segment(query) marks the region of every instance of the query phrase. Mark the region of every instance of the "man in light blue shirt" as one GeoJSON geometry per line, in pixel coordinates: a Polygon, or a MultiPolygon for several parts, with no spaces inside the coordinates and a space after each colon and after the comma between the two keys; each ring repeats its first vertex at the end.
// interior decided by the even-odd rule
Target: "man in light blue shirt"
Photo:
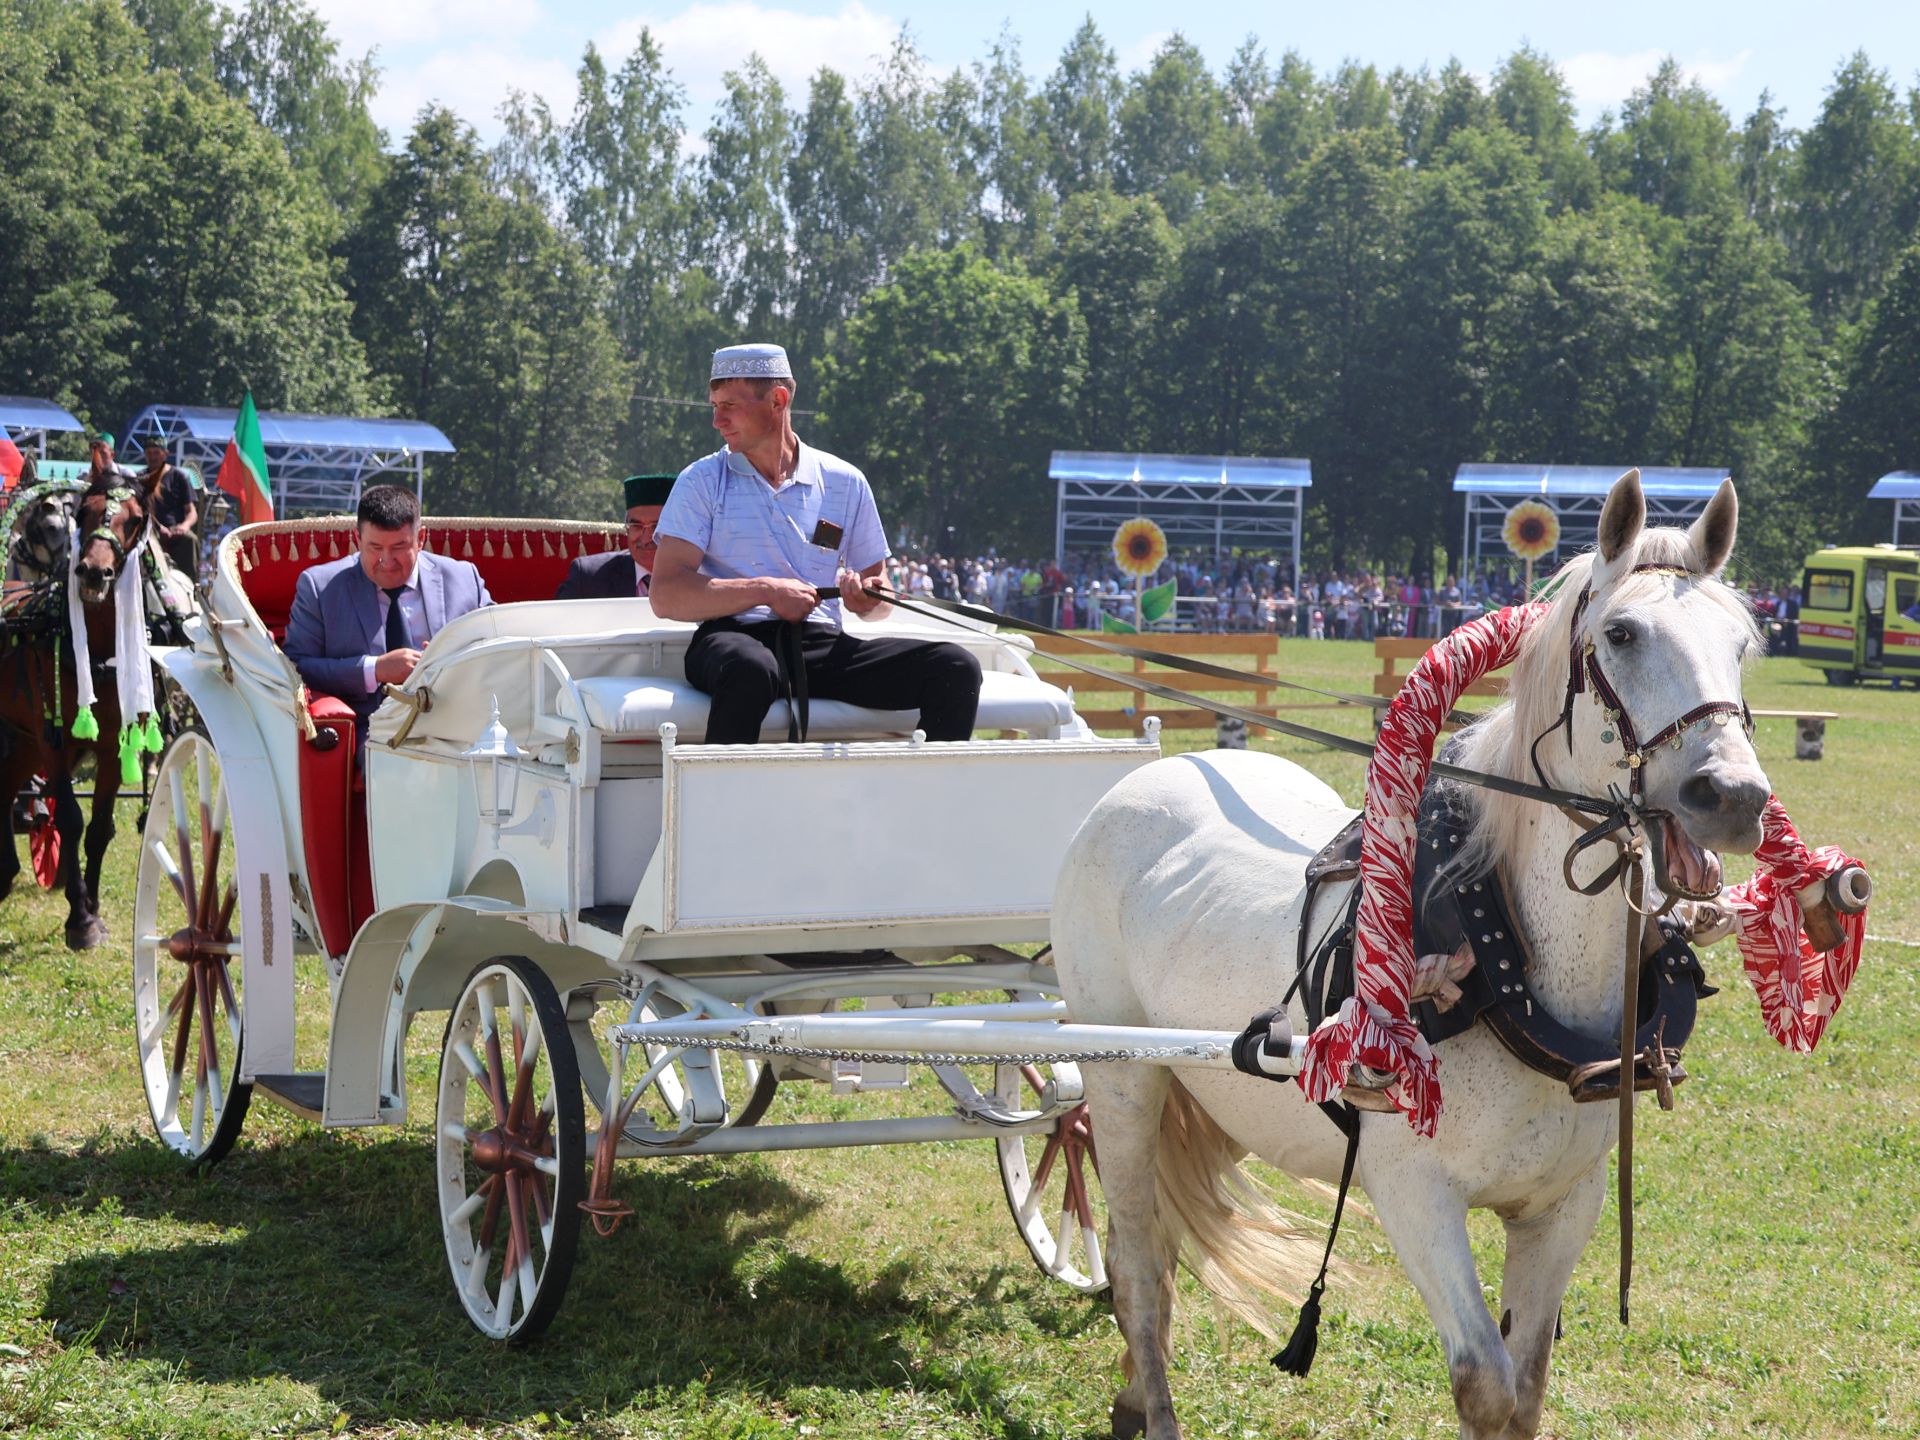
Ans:
{"type": "Polygon", "coordinates": [[[700,623],[684,661],[688,680],[711,697],[706,743],[755,743],[771,706],[783,696],[789,700],[789,740],[803,738],[810,695],[880,710],[916,709],[929,740],[969,739],[978,704],[980,664],[957,645],[900,639],[855,640],[841,629],[842,607],[864,617],[883,613],[888,604],[865,587],[881,579],[889,549],[869,484],[857,467],[799,441],[790,424],[795,380],[782,347],[753,343],[716,351],[709,383],[713,422],[726,446],[682,471],[660,516],[651,597],[657,615],[700,623]]]}

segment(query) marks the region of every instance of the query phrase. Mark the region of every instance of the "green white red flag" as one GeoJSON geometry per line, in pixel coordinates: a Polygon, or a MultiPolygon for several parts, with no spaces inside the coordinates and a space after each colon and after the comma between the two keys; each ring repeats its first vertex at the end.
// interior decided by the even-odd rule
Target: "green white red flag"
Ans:
{"type": "Polygon", "coordinates": [[[216,476],[216,484],[239,502],[242,524],[273,520],[274,514],[266,457],[255,406],[249,389],[246,394],[236,419],[234,436],[227,447],[216,476]]]}

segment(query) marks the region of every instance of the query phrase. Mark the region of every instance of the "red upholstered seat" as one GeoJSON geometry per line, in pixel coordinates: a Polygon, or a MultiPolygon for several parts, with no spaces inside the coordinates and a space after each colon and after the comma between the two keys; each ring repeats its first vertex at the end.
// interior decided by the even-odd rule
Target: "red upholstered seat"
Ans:
{"type": "MultiPolygon", "coordinates": [[[[309,713],[322,738],[298,745],[302,841],[318,939],[329,955],[341,956],[373,909],[363,773],[355,761],[355,724],[352,709],[336,697],[309,695],[309,713]]],[[[618,548],[625,542],[617,526],[588,527],[562,522],[427,521],[425,546],[438,553],[472,561],[480,570],[492,596],[499,604],[552,598],[573,559],[618,548]]],[[[356,535],[350,518],[294,522],[285,528],[241,539],[238,577],[252,607],[277,642],[282,640],[301,571],[353,553],[356,535]]]]}
{"type": "MultiPolygon", "coordinates": [[[[625,543],[619,527],[574,525],[566,522],[445,520],[428,519],[423,530],[426,548],[442,555],[473,561],[497,604],[552,599],[574,558],[621,548],[625,543]]],[[[251,536],[241,545],[240,582],[259,617],[277,641],[283,638],[300,572],[355,552],[355,527],[350,518],[294,522],[292,532],[251,536]]]]}

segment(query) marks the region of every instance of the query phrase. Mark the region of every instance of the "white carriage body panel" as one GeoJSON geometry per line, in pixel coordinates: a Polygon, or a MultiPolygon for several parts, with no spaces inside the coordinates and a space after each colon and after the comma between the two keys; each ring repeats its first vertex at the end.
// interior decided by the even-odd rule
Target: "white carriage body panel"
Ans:
{"type": "Polygon", "coordinates": [[[1000,938],[1043,939],[1055,875],[1069,839],[1097,800],[1122,776],[1158,755],[1157,744],[1130,740],[1050,743],[978,741],[948,744],[880,743],[668,747],[665,756],[665,838],[647,871],[625,927],[670,935],[727,932],[773,933],[862,926],[908,927],[962,920],[997,921],[1000,938]]]}
{"type": "Polygon", "coordinates": [[[220,758],[234,843],[232,853],[243,937],[242,988],[247,1009],[239,1078],[250,1083],[257,1075],[290,1072],[294,1069],[295,993],[291,930],[285,922],[293,916],[292,877],[276,764],[281,760],[264,736],[243,689],[228,682],[196,652],[176,648],[159,657],[168,675],[192,700],[220,758]]]}

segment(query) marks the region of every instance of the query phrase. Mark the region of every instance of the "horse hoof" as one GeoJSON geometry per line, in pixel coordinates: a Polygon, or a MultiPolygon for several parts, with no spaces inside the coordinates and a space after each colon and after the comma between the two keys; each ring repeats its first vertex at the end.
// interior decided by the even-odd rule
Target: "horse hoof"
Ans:
{"type": "Polygon", "coordinates": [[[1131,1440],[1146,1433],[1146,1417],[1142,1410],[1116,1403],[1111,1412],[1111,1432],[1115,1440],[1131,1440]]]}
{"type": "Polygon", "coordinates": [[[65,933],[67,947],[72,950],[81,951],[96,948],[108,939],[108,930],[99,919],[91,919],[78,926],[69,926],[65,933]]]}

